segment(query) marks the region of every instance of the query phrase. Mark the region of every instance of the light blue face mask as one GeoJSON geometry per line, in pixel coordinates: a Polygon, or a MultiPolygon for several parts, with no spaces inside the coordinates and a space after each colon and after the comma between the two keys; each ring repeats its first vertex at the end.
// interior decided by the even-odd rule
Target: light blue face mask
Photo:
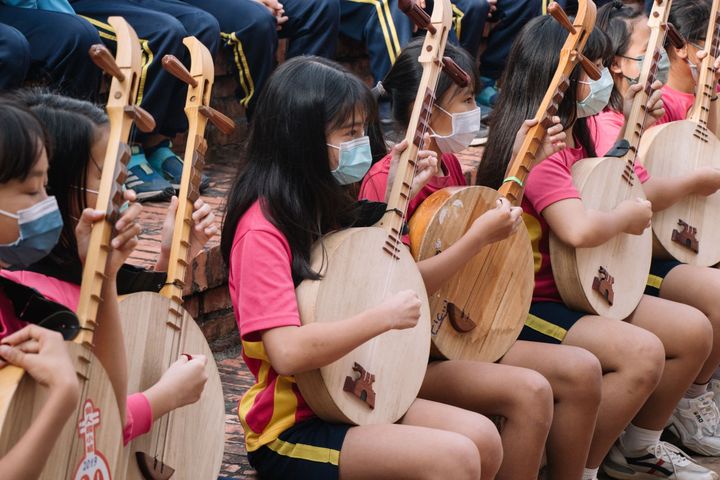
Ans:
{"type": "Polygon", "coordinates": [[[608,68],[603,68],[600,79],[587,81],[578,81],[578,83],[588,84],[590,88],[590,92],[584,100],[577,102],[577,117],[580,118],[590,117],[599,113],[607,106],[614,86],[613,80],[608,68]]]}
{"type": "Polygon", "coordinates": [[[340,185],[348,185],[360,181],[368,171],[372,163],[372,157],[368,135],[353,140],[342,143],[338,146],[327,144],[330,147],[339,150],[339,154],[338,167],[331,172],[340,185]]]}
{"type": "Polygon", "coordinates": [[[25,267],[34,264],[49,254],[57,243],[63,227],[63,221],[55,196],[51,196],[27,209],[20,210],[15,214],[0,209],[0,214],[17,220],[19,235],[18,239],[8,244],[0,244],[0,261],[11,266],[25,267]]]}
{"type": "MultiPolygon", "coordinates": [[[[668,53],[664,48],[660,47],[660,51],[661,55],[659,61],[658,59],[656,78],[663,84],[667,83],[669,77],[670,63],[668,53]]],[[[639,81],[640,75],[634,78],[628,77],[623,72],[623,77],[627,80],[630,86],[637,84],[639,81]]],[[[642,65],[645,56],[643,54],[642,56],[636,57],[620,56],[624,58],[635,61],[642,65]]]]}

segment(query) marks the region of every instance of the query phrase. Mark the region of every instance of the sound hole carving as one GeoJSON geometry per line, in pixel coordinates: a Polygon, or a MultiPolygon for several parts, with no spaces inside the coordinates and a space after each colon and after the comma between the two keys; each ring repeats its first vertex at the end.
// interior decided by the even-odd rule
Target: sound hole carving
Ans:
{"type": "Polygon", "coordinates": [[[455,330],[461,333],[466,333],[477,327],[477,325],[463,310],[452,303],[448,302],[447,309],[449,321],[455,330]]]}
{"type": "Polygon", "coordinates": [[[598,276],[594,277],[592,288],[605,298],[609,305],[613,305],[614,297],[614,291],[613,289],[614,279],[605,268],[601,266],[598,271],[598,276]]]}
{"type": "Polygon", "coordinates": [[[368,372],[359,364],[356,361],[351,369],[358,375],[356,379],[352,376],[347,376],[344,385],[343,390],[354,395],[367,404],[372,409],[374,409],[375,403],[375,398],[376,394],[372,385],[375,380],[375,375],[368,372]]]}
{"type": "Polygon", "coordinates": [[[697,253],[699,253],[699,241],[696,236],[697,232],[697,228],[692,226],[680,219],[679,218],[678,225],[682,230],[673,229],[671,239],[672,241],[697,253]]]}
{"type": "Polygon", "coordinates": [[[156,458],[149,455],[143,452],[136,452],[136,460],[139,468],[144,479],[149,480],[167,480],[171,478],[176,471],[156,458]]]}

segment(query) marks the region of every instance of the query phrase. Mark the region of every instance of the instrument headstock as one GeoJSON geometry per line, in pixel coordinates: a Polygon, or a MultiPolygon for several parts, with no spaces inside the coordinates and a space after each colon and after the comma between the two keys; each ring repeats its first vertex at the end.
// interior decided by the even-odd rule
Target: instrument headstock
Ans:
{"type": "Polygon", "coordinates": [[[106,108],[110,126],[107,149],[102,166],[102,174],[95,209],[107,212],[104,220],[93,224],[87,256],[84,267],[77,313],[82,330],[74,342],[88,346],[92,345],[93,334],[97,321],[96,317],[99,306],[102,301],[101,293],[105,277],[106,262],[110,251],[110,238],[121,207],[123,203],[123,184],[127,176],[127,164],[130,158],[130,150],[127,144],[133,121],[137,121],[138,127],[150,131],[154,129],[155,123],[151,115],[135,104],[142,66],[141,48],[137,36],[131,26],[122,17],[110,17],[108,21],[115,31],[117,38],[117,50],[114,58],[103,45],[95,45],[90,48],[89,54],[92,60],[105,72],[112,77],[106,108]]]}
{"type": "Polygon", "coordinates": [[[183,41],[190,54],[191,66],[189,71],[175,56],[167,55],[161,61],[164,69],[189,86],[185,104],[185,113],[188,119],[189,129],[184,157],[184,162],[178,198],[178,205],[168,267],[167,283],[160,293],[165,296],[171,298],[178,304],[182,303],[182,293],[188,262],[192,220],[193,205],[200,196],[200,186],[207,150],[207,144],[204,138],[205,130],[208,120],[225,134],[231,133],[235,126],[232,120],[210,106],[211,95],[214,78],[214,66],[211,54],[205,46],[194,37],[186,37],[183,41]]]}
{"type": "Polygon", "coordinates": [[[392,186],[388,200],[388,211],[377,225],[388,231],[388,240],[385,249],[388,254],[395,258],[404,224],[418,153],[423,143],[424,135],[429,129],[429,123],[435,101],[435,92],[440,74],[443,67],[453,80],[461,85],[467,85],[470,79],[468,75],[453,62],[443,55],[452,23],[452,8],[449,0],[435,0],[432,16],[428,18],[427,14],[411,0],[399,0],[399,7],[415,22],[418,27],[426,29],[427,33],[418,60],[423,68],[423,72],[405,138],[409,147],[402,153],[397,169],[395,180],[392,186]]]}
{"type": "Polygon", "coordinates": [[[672,25],[668,23],[671,4],[671,0],[655,0],[648,22],[651,32],[643,62],[640,71],[638,82],[644,89],[635,95],[630,114],[627,120],[627,125],[624,138],[627,142],[627,152],[621,157],[628,161],[622,178],[632,187],[634,180],[634,167],[641,138],[644,131],[645,118],[648,114],[647,105],[649,99],[653,92],[652,86],[658,78],[658,63],[661,57],[661,50],[667,38],[673,46],[685,43],[682,37],[672,25]]]}
{"type": "Polygon", "coordinates": [[[701,126],[707,128],[711,104],[710,106],[711,99],[717,95],[714,64],[716,59],[720,56],[720,2],[714,0],[712,3],[704,49],[708,54],[702,61],[699,70],[699,74],[696,92],[695,102],[692,108],[690,118],[701,126]]]}
{"type": "Polygon", "coordinates": [[[553,78],[535,116],[538,123],[529,130],[518,153],[510,163],[503,184],[498,191],[515,205],[519,205],[523,195],[525,181],[531,169],[536,162],[536,156],[548,128],[553,125],[552,118],[558,113],[559,107],[570,84],[570,76],[578,64],[593,79],[600,79],[600,71],[592,62],[582,55],[582,51],[595,24],[596,14],[596,7],[592,0],[579,0],[577,16],[571,21],[557,2],[551,3],[548,9],[551,16],[568,32],[568,36],[561,50],[557,69],[553,78]]]}

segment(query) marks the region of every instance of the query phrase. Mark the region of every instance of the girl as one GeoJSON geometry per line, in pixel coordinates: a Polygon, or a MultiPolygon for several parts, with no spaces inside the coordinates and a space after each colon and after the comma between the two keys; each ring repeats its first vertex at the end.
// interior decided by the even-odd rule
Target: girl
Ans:
{"type": "MultiPolygon", "coordinates": [[[[320,277],[309,265],[311,244],[327,232],[352,225],[371,225],[377,218],[361,218],[357,203],[341,186],[361,179],[372,161],[363,131],[374,112],[374,100],[366,85],[334,62],[314,57],[292,58],[276,70],[260,97],[248,142],[248,161],[241,168],[229,196],[221,243],[222,252],[229,266],[229,286],[242,341],[244,358],[257,380],[240,402],[239,415],[244,429],[249,461],[263,478],[344,478],[490,479],[495,476],[503,455],[496,427],[485,417],[459,408],[417,399],[397,425],[355,426],[328,423],[317,419],[294,384],[294,374],[321,367],[338,359],[385,330],[414,328],[419,318],[420,301],[414,291],[401,291],[361,314],[333,322],[301,325],[294,288],[304,279],[320,277]],[[348,142],[355,140],[362,147],[348,151],[348,142]]],[[[434,172],[436,161],[429,151],[422,154],[423,179],[434,172]]]]}
{"type": "MultiPolygon", "coordinates": [[[[534,424],[525,419],[530,412],[537,412],[536,400],[531,397],[526,400],[516,391],[526,390],[527,374],[516,367],[523,367],[536,370],[547,378],[552,388],[555,402],[553,420],[547,441],[547,478],[577,480],[583,473],[600,401],[601,370],[597,359],[585,350],[574,347],[549,345],[520,341],[514,345],[497,365],[455,361],[431,363],[419,396],[506,418],[502,431],[504,459],[498,478],[535,478],[540,465],[545,440],[539,429],[528,428],[534,424]],[[508,391],[507,384],[514,385],[515,392],[508,391]],[[452,388],[464,382],[463,389],[452,388]]],[[[411,202],[408,211],[408,218],[428,195],[444,187],[466,185],[456,154],[465,149],[479,126],[478,108],[474,99],[479,82],[473,59],[463,50],[448,44],[444,53],[470,74],[473,82],[465,88],[458,88],[443,72],[439,81],[430,126],[432,133],[430,147],[441,159],[442,176],[434,177],[411,202]],[[468,122],[460,122],[464,118],[473,118],[468,122]]],[[[519,223],[521,210],[503,199],[497,209],[489,211],[475,221],[469,231],[450,248],[431,258],[418,263],[430,295],[483,247],[512,233],[516,218],[519,223]]],[[[422,45],[422,39],[409,43],[400,55],[382,84],[382,88],[392,99],[394,118],[398,125],[408,125],[422,71],[421,65],[417,61],[422,45]]],[[[360,197],[382,202],[390,185],[391,154],[373,166],[363,181],[360,197]]],[[[550,128],[544,147],[548,156],[563,147],[564,135],[561,124],[550,128]]],[[[525,121],[517,137],[516,148],[524,139],[524,135],[534,123],[525,121]]]]}
{"type": "MultiPolygon", "coordinates": [[[[623,322],[571,310],[563,304],[554,281],[549,249],[550,230],[562,241],[576,248],[598,246],[620,232],[639,234],[647,228],[652,214],[650,203],[644,200],[628,200],[610,212],[585,209],[573,182],[570,168],[576,161],[597,155],[584,116],[594,113],[589,106],[603,103],[601,94],[608,91],[608,71],[598,81],[591,81],[580,68],[576,67],[558,113],[566,127],[568,147],[544,160],[532,170],[527,180],[523,203],[524,217],[535,251],[536,283],[531,313],[519,339],[579,346],[597,355],[604,371],[602,401],[588,460],[588,467],[596,468],[611,448],[603,469],[613,478],[714,479],[717,475],[696,464],[680,450],[659,440],[661,433],[675,406],[710,353],[712,331],[707,317],[696,308],[645,295],[631,316],[623,322]],[[624,435],[612,445],[625,428],[624,435]]],[[[508,133],[517,129],[524,119],[538,108],[557,66],[566,31],[550,17],[542,17],[531,21],[513,45],[486,152],[478,172],[478,182],[497,188],[511,156],[512,136],[508,133]]],[[[607,36],[596,28],[590,36],[583,53],[601,68],[608,46],[607,36]]]]}
{"type": "MultiPolygon", "coordinates": [[[[50,161],[48,176],[48,190],[56,195],[65,226],[58,243],[48,257],[25,268],[5,273],[6,277],[35,288],[50,297],[54,293],[45,286],[48,278],[66,285],[73,294],[57,298],[58,302],[74,310],[76,306],[79,280],[82,273],[82,266],[78,256],[78,247],[82,241],[75,234],[78,215],[86,206],[95,204],[101,176],[101,167],[107,147],[109,128],[108,118],[103,110],[90,103],[55,94],[27,90],[18,93],[18,97],[27,104],[43,123],[54,148],[50,161]]],[[[207,379],[205,368],[207,360],[203,355],[192,354],[192,360],[183,355],[173,363],[157,383],[144,392],[131,395],[129,401],[140,404],[145,413],[141,422],[126,425],[124,443],[150,430],[152,422],[172,410],[197,401],[200,397],[207,379]]],[[[199,200],[193,217],[197,220],[191,250],[196,253],[215,232],[215,226],[207,224],[215,221],[209,206],[199,200]]],[[[172,225],[177,204],[175,198],[168,212],[170,226],[164,233],[164,244],[169,244],[167,237],[172,237],[172,225]]],[[[126,293],[135,290],[138,283],[142,286],[142,280],[118,289],[126,293]]],[[[118,281],[127,281],[143,275],[137,271],[135,275],[118,275],[118,281]]],[[[168,252],[162,251],[159,264],[167,265],[168,252]]]]}
{"type": "MultiPolygon", "coordinates": [[[[668,51],[670,66],[667,83],[663,88],[663,99],[667,114],[658,120],[658,124],[685,119],[689,116],[689,111],[694,103],[698,77],[702,62],[708,53],[705,42],[711,10],[711,2],[704,0],[674,0],[671,6],[669,20],[686,40],[685,46],[679,49],[675,48],[671,45],[668,51]]],[[[716,134],[720,134],[720,122],[718,122],[718,111],[717,94],[712,99],[712,106],[708,121],[708,128],[716,134]]],[[[625,61],[619,67],[626,70],[640,67],[637,61],[635,65],[625,61]]],[[[715,61],[716,73],[718,65],[715,61]]]]}
{"type": "MultiPolygon", "coordinates": [[[[713,456],[720,456],[720,414],[715,393],[720,391],[720,382],[714,382],[709,392],[708,384],[720,361],[720,301],[715,297],[720,288],[720,270],[681,264],[674,260],[653,259],[646,294],[690,305],[700,310],[710,319],[713,329],[713,347],[700,372],[676,408],[671,419],[670,429],[678,435],[684,446],[698,453],[713,456]]],[[[609,36],[612,46],[610,53],[605,60],[613,76],[614,86],[608,108],[594,117],[594,130],[590,133],[595,140],[596,152],[608,151],[612,143],[625,134],[625,116],[629,114],[634,94],[642,87],[634,83],[639,75],[650,33],[646,16],[618,2],[602,7],[599,11],[598,24],[609,36]]],[[[676,178],[651,177],[644,180],[643,187],[654,212],[664,209],[690,194],[709,195],[720,189],[720,171],[705,166],[684,177],[676,178]]],[[[668,111],[657,122],[668,121],[668,111]]],[[[664,76],[661,67],[660,78],[664,76]]],[[[720,58],[716,64],[720,68],[720,58]]]]}
{"type": "MultiPolygon", "coordinates": [[[[12,364],[22,368],[38,382],[48,388],[48,400],[38,416],[20,440],[0,461],[0,469],[8,479],[34,478],[38,477],[65,423],[76,407],[79,396],[79,387],[75,371],[60,334],[35,325],[24,327],[15,315],[10,299],[5,294],[4,289],[0,288],[0,368],[12,364]],[[38,347],[31,352],[24,352],[14,346],[34,341],[38,347]]],[[[12,216],[23,210],[32,209],[48,198],[44,189],[47,173],[46,136],[39,122],[25,107],[0,98],[0,203],[3,207],[0,217],[0,267],[8,267],[14,255],[23,253],[17,220],[12,216]]],[[[52,239],[48,242],[35,246],[35,250],[49,252],[54,243],[52,239]]],[[[48,232],[55,230],[56,239],[60,229],[53,229],[50,222],[48,232]]]]}

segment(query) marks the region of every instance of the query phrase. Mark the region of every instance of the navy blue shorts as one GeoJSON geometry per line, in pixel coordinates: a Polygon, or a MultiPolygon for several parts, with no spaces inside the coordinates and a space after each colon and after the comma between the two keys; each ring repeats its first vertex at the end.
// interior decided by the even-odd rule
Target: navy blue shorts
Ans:
{"type": "Polygon", "coordinates": [[[334,480],[339,478],[339,460],[341,448],[350,425],[329,423],[317,418],[313,418],[294,425],[280,434],[277,439],[253,452],[248,452],[248,460],[252,467],[256,469],[260,477],[264,480],[284,479],[289,480],[295,479],[334,480]]]}
{"type": "Polygon", "coordinates": [[[651,265],[645,290],[645,294],[650,296],[659,297],[660,291],[664,278],[668,275],[671,270],[680,265],[682,265],[682,263],[676,260],[667,260],[653,259],[651,265]]]}
{"type": "Polygon", "coordinates": [[[518,339],[522,340],[555,344],[561,344],[571,327],[581,318],[587,315],[587,313],[572,310],[562,303],[556,302],[532,302],[530,310],[527,319],[518,339]]]}

